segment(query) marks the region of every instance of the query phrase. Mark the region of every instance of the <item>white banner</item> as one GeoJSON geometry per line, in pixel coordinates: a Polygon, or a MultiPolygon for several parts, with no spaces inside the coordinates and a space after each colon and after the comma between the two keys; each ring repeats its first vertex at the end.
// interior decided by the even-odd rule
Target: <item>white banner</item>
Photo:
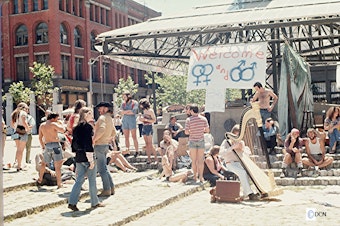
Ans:
{"type": "Polygon", "coordinates": [[[222,46],[211,46],[192,49],[189,64],[187,89],[188,91],[198,89],[206,89],[211,88],[220,90],[226,88],[251,89],[256,81],[265,84],[266,66],[266,53],[267,43],[263,42],[264,43],[250,44],[233,44],[222,46]]]}
{"type": "Polygon", "coordinates": [[[226,95],[225,89],[220,89],[222,90],[216,89],[208,89],[206,90],[205,105],[205,111],[208,112],[225,112],[225,104],[226,106],[225,99],[225,93],[226,95]]]}
{"type": "Polygon", "coordinates": [[[339,91],[340,89],[340,64],[338,61],[336,71],[336,86],[339,91]]]}

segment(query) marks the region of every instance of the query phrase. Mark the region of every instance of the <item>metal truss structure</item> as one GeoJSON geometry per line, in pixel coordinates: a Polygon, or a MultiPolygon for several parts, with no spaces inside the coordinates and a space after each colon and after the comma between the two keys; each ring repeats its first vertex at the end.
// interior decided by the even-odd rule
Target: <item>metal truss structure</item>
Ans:
{"type": "Polygon", "coordinates": [[[281,47],[284,42],[288,42],[311,66],[334,65],[340,60],[340,10],[340,1],[331,0],[273,1],[251,1],[231,1],[227,4],[194,8],[193,11],[171,17],[159,17],[137,25],[100,34],[98,38],[105,54],[126,65],[157,72],[185,75],[187,66],[192,48],[204,46],[262,42],[268,42],[267,63],[267,80],[271,81],[274,91],[278,91],[281,57],[281,47]],[[225,22],[219,21],[225,18],[225,22]]]}

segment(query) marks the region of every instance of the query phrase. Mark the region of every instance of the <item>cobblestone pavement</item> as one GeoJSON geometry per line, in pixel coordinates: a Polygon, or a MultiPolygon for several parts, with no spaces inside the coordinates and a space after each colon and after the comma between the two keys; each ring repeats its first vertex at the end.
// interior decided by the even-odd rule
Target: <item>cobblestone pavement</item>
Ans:
{"type": "Polygon", "coordinates": [[[177,202],[171,204],[162,209],[141,218],[137,221],[126,224],[130,226],[145,225],[247,225],[245,226],[254,225],[291,225],[340,225],[340,220],[339,216],[340,212],[340,186],[332,186],[326,187],[285,187],[282,195],[275,197],[276,201],[243,202],[238,204],[226,203],[210,203],[209,194],[207,190],[203,190],[177,202]],[[321,214],[312,221],[306,220],[306,213],[307,209],[315,209],[315,212],[321,214]],[[322,215],[324,212],[326,216],[322,215]]]}
{"type": "MultiPolygon", "coordinates": [[[[88,196],[83,197],[78,204],[79,212],[73,212],[67,208],[66,200],[73,185],[69,185],[57,191],[55,187],[44,187],[38,190],[36,186],[29,186],[37,174],[32,165],[27,167],[27,171],[16,173],[14,169],[4,172],[3,178],[5,190],[4,195],[4,216],[20,213],[20,217],[4,223],[6,225],[33,225],[42,224],[51,226],[56,225],[143,225],[278,225],[340,225],[340,186],[289,186],[283,187],[284,193],[270,201],[250,202],[245,201],[237,204],[225,203],[210,203],[209,188],[189,182],[187,185],[176,183],[168,183],[158,179],[147,177],[155,174],[157,170],[135,173],[112,173],[114,181],[117,185],[116,194],[102,200],[106,207],[91,210],[88,196]],[[315,219],[311,221],[306,219],[306,210],[310,210],[315,219]]],[[[6,155],[10,159],[15,155],[14,142],[10,141],[6,143],[5,160],[6,152],[12,152],[12,157],[6,155]]],[[[40,150],[35,136],[33,145],[32,156],[40,150]]],[[[101,182],[99,178],[97,187],[101,189],[101,182]]]]}

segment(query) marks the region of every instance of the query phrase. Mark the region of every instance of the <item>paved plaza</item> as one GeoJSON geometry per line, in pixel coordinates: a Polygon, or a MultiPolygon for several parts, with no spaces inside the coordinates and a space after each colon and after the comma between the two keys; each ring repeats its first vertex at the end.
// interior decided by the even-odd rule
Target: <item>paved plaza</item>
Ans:
{"type": "MultiPolygon", "coordinates": [[[[116,186],[116,194],[107,198],[101,198],[106,207],[91,210],[87,191],[82,191],[83,197],[78,204],[79,212],[72,212],[67,207],[67,201],[72,185],[67,185],[63,188],[58,190],[54,187],[43,187],[39,189],[35,186],[32,179],[37,176],[33,165],[28,165],[25,171],[18,173],[13,169],[4,171],[3,175],[4,185],[4,214],[6,219],[3,225],[35,225],[39,224],[50,225],[174,225],[328,225],[340,225],[340,186],[285,186],[283,194],[266,201],[253,202],[245,201],[236,204],[228,203],[211,203],[208,185],[198,185],[189,181],[186,185],[178,183],[168,183],[157,178],[158,170],[149,170],[144,172],[130,173],[111,173],[116,186]]],[[[8,137],[6,145],[5,161],[13,162],[15,151],[14,142],[8,137]]],[[[34,136],[33,142],[32,159],[35,153],[40,151],[38,137],[34,136]]],[[[102,188],[101,179],[97,178],[98,189],[102,188]]],[[[140,138],[140,147],[144,144],[140,138]]]]}

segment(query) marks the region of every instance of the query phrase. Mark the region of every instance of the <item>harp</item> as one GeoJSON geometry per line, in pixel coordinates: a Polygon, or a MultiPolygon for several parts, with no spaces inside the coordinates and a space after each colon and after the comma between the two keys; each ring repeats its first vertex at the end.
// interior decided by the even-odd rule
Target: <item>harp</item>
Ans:
{"type": "Polygon", "coordinates": [[[272,172],[268,153],[266,149],[266,145],[263,138],[262,121],[260,113],[260,109],[258,103],[252,103],[251,106],[244,109],[241,116],[240,127],[240,131],[239,136],[228,132],[224,135],[231,146],[231,142],[237,142],[243,140],[247,133],[247,125],[250,120],[254,121],[255,120],[258,128],[258,132],[260,132],[260,139],[263,152],[262,154],[266,158],[261,158],[258,153],[252,152],[254,159],[265,160],[268,167],[268,176],[264,170],[259,167],[249,156],[243,153],[239,153],[233,150],[236,155],[239,159],[241,164],[242,164],[248,175],[256,187],[259,192],[263,195],[273,196],[278,195],[283,193],[282,189],[277,188],[275,181],[273,172],[272,172]]]}

